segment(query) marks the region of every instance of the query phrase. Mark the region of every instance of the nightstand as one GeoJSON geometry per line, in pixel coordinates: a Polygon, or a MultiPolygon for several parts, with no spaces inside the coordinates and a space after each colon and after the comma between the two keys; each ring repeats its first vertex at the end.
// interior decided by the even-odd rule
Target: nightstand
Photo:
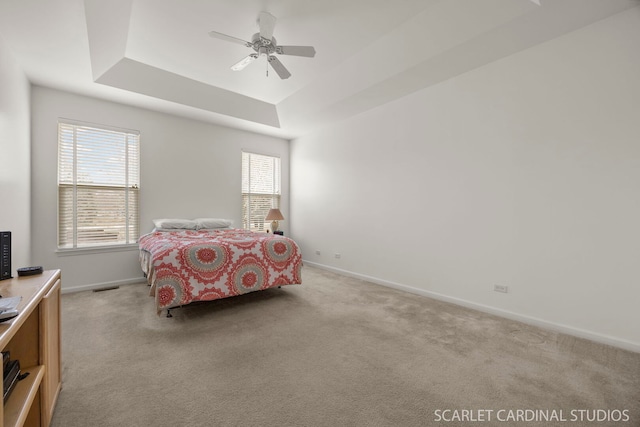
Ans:
{"type": "Polygon", "coordinates": [[[283,236],[284,234],[285,233],[281,230],[277,230],[272,233],[274,234],[283,236]]]}

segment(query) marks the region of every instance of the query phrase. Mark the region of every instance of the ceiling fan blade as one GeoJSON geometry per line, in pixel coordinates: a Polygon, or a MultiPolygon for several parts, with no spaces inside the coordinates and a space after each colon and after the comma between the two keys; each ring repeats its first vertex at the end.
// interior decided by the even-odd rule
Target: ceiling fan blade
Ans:
{"type": "Polygon", "coordinates": [[[304,57],[314,57],[316,52],[314,46],[277,46],[276,51],[278,54],[287,55],[299,56],[304,57]]]}
{"type": "Polygon", "coordinates": [[[258,20],[260,31],[260,36],[266,40],[271,41],[273,37],[274,27],[275,29],[276,18],[268,12],[261,12],[259,16],[258,20]]]}
{"type": "Polygon", "coordinates": [[[241,44],[245,46],[250,47],[251,43],[247,41],[231,36],[221,33],[214,31],[210,31],[208,34],[212,37],[231,42],[241,44]]]}
{"type": "Polygon", "coordinates": [[[237,71],[241,70],[243,69],[254,61],[258,58],[258,54],[254,53],[252,53],[231,67],[232,70],[237,71]]]}
{"type": "Polygon", "coordinates": [[[274,69],[281,79],[285,79],[290,78],[291,74],[278,59],[278,58],[272,55],[270,56],[269,57],[269,65],[274,69]]]}

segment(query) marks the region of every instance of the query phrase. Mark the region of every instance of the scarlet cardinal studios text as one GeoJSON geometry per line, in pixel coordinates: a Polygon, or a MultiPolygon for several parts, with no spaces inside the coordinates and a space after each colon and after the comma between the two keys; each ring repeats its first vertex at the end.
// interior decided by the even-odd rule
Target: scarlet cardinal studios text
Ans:
{"type": "Polygon", "coordinates": [[[489,422],[493,421],[514,423],[515,422],[614,422],[626,423],[630,421],[629,409],[573,409],[569,410],[553,409],[545,410],[539,409],[438,409],[434,411],[434,421],[439,422],[489,422]]]}

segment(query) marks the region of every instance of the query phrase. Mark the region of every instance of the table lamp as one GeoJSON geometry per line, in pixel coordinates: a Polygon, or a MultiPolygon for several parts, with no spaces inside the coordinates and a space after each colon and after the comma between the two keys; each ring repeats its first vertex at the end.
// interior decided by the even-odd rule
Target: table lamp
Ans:
{"type": "Polygon", "coordinates": [[[267,221],[271,220],[271,229],[274,234],[278,229],[279,224],[278,223],[279,220],[284,220],[284,218],[282,214],[279,209],[275,208],[276,209],[270,209],[265,219],[267,221]]]}

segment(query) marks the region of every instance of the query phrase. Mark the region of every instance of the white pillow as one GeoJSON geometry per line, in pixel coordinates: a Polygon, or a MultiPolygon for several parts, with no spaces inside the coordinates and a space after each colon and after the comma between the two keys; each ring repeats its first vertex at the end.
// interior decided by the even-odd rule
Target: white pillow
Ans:
{"type": "Polygon", "coordinates": [[[177,219],[154,219],[153,222],[156,229],[197,229],[197,222],[193,220],[177,219]]]}
{"type": "Polygon", "coordinates": [[[232,220],[216,218],[198,218],[194,220],[197,224],[197,229],[206,229],[227,228],[234,224],[232,220]]]}

